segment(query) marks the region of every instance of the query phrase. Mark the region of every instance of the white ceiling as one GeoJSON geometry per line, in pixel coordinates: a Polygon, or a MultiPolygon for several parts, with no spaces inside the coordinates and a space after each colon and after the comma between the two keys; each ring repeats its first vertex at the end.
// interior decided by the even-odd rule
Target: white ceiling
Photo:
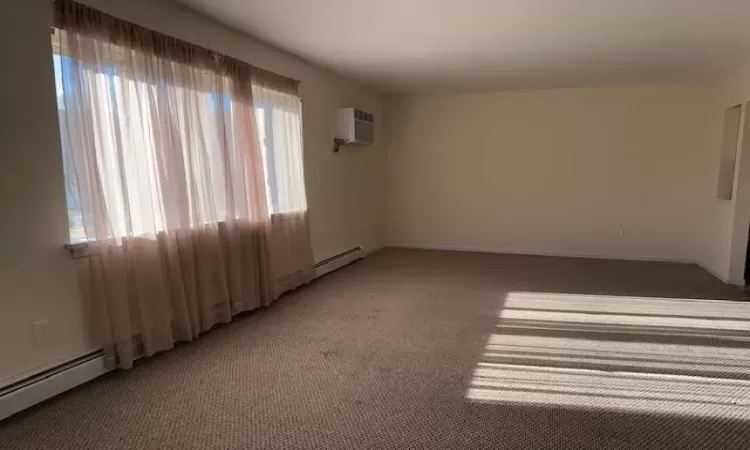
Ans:
{"type": "Polygon", "coordinates": [[[687,81],[721,75],[750,59],[750,0],[178,0],[189,6],[271,44],[351,78],[377,86],[386,91],[422,91],[532,88],[687,81]]]}

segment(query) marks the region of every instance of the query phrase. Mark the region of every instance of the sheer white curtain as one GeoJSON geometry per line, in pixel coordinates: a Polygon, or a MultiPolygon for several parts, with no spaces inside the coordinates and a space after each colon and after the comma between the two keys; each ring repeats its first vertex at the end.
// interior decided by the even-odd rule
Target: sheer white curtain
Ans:
{"type": "Polygon", "coordinates": [[[256,82],[252,88],[262,149],[268,171],[266,180],[268,189],[272,194],[273,201],[270,207],[274,213],[281,213],[307,210],[304,179],[302,144],[302,128],[301,124],[302,110],[300,98],[295,95],[279,91],[256,82]]]}
{"type": "Polygon", "coordinates": [[[302,135],[302,106],[299,96],[274,88],[272,84],[264,83],[262,78],[255,78],[252,88],[261,146],[266,168],[266,188],[269,193],[268,207],[272,212],[272,231],[271,248],[273,273],[275,274],[275,286],[278,291],[284,291],[308,281],[312,276],[313,259],[310,242],[305,187],[302,135]]]}
{"type": "Polygon", "coordinates": [[[290,104],[299,104],[295,82],[128,23],[69,0],[55,0],[57,30],[52,38],[58,75],[58,107],[71,218],[71,234],[88,242],[90,257],[83,261],[84,291],[96,309],[103,345],[114,352],[121,367],[131,367],[134,358],[171,348],[176,340],[191,340],[217,323],[229,321],[234,313],[269,304],[281,292],[305,281],[312,269],[306,217],[299,107],[293,112],[281,105],[273,110],[271,136],[279,142],[273,149],[274,167],[270,171],[256,124],[252,85],[260,82],[290,104]],[[273,172],[275,196],[295,218],[291,232],[272,230],[269,173],[273,172]]]}

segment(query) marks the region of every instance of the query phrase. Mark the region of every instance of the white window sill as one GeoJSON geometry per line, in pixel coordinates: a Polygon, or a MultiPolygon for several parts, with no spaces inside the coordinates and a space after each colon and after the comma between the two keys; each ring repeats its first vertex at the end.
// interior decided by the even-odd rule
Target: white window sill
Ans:
{"type": "Polygon", "coordinates": [[[89,256],[89,242],[80,242],[78,243],[65,244],[65,248],[69,251],[72,257],[76,259],[80,258],[84,258],[89,256]]]}

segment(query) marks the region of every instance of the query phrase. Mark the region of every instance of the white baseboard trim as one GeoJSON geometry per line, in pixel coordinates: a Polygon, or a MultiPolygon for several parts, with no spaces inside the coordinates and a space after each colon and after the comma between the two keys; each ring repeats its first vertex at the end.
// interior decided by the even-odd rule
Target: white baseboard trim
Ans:
{"type": "Polygon", "coordinates": [[[0,420],[8,417],[29,407],[53,397],[104,374],[111,370],[106,361],[105,356],[102,351],[91,353],[7,386],[0,390],[0,420]]]}
{"type": "Polygon", "coordinates": [[[315,278],[321,277],[340,268],[366,256],[367,254],[361,245],[328,258],[327,258],[320,262],[316,263],[314,267],[315,273],[315,278]]]}
{"type": "Polygon", "coordinates": [[[469,252],[507,254],[538,256],[567,257],[576,258],[599,259],[638,261],[662,262],[697,265],[723,283],[741,287],[745,286],[745,280],[731,280],[726,277],[720,275],[712,269],[698,261],[694,260],[663,257],[651,257],[611,256],[569,252],[545,252],[534,250],[512,249],[493,249],[463,246],[427,245],[390,245],[387,247],[426,250],[435,250],[469,252]]]}
{"type": "Polygon", "coordinates": [[[425,250],[436,250],[485,253],[508,254],[539,256],[567,257],[572,258],[600,259],[638,261],[667,262],[685,264],[696,264],[695,261],[686,259],[651,256],[618,256],[572,252],[553,252],[534,250],[499,248],[492,248],[446,245],[390,245],[387,247],[396,248],[416,249],[425,250]]]}
{"type": "Polygon", "coordinates": [[[365,257],[366,256],[375,253],[385,248],[385,246],[383,245],[378,245],[378,246],[370,248],[365,248],[363,249],[365,257]]]}
{"type": "MultiPolygon", "coordinates": [[[[717,272],[711,268],[701,262],[695,261],[694,263],[707,272],[719,280],[725,283],[726,284],[731,284],[738,285],[737,283],[733,283],[729,281],[727,277],[722,276],[717,272]]],[[[739,284],[740,285],[744,285],[744,281],[743,283],[739,284]]]]}

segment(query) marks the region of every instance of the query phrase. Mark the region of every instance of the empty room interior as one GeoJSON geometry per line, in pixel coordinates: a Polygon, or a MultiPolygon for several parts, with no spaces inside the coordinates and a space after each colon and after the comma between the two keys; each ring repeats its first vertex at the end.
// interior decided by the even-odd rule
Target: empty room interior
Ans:
{"type": "Polygon", "coordinates": [[[750,145],[750,2],[731,0],[537,0],[322,0],[13,0],[0,3],[2,55],[0,98],[0,450],[245,449],[750,449],[750,145]]]}

